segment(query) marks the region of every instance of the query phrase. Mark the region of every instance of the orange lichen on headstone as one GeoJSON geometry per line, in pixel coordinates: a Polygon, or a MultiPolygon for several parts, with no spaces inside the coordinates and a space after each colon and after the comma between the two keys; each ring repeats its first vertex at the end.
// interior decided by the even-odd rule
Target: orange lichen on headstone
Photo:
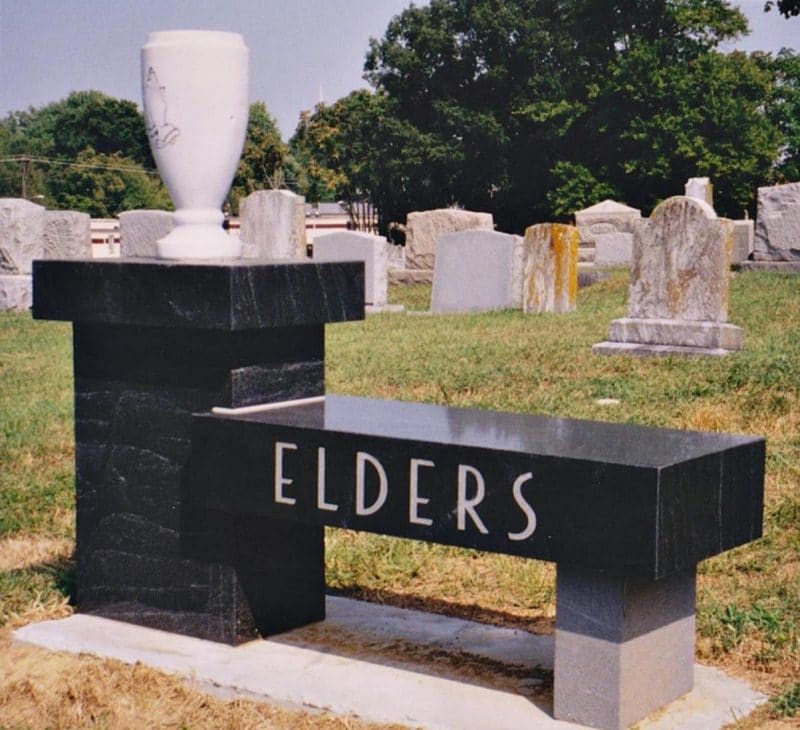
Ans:
{"type": "Polygon", "coordinates": [[[548,223],[533,225],[526,230],[524,248],[523,310],[527,312],[553,312],[560,313],[574,311],[577,300],[577,273],[579,234],[578,229],[570,225],[548,223]]]}

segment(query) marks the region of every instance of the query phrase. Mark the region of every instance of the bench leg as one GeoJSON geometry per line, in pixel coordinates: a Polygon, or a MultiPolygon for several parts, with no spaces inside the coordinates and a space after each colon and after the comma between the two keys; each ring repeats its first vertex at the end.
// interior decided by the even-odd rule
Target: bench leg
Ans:
{"type": "Polygon", "coordinates": [[[695,569],[657,581],[562,565],[557,565],[554,703],[554,718],[600,728],[625,728],[692,689],[695,639],[695,569]]]}

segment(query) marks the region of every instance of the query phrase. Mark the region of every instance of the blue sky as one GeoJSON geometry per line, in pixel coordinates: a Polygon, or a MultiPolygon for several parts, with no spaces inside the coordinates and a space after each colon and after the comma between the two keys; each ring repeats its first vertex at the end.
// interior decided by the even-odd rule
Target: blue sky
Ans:
{"type": "MultiPolygon", "coordinates": [[[[361,77],[369,37],[381,37],[390,19],[408,6],[408,0],[0,0],[0,117],[13,110],[42,105],[65,97],[72,90],[95,89],[140,103],[139,51],[150,31],[183,28],[216,29],[242,33],[251,51],[251,99],[265,101],[286,139],[293,133],[301,110],[312,108],[322,96],[328,103],[366,84],[361,77]]],[[[745,50],[777,50],[783,46],[800,47],[800,19],[785,20],[774,11],[764,14],[762,0],[744,0],[739,3],[752,22],[753,34],[735,45],[745,50]]]]}

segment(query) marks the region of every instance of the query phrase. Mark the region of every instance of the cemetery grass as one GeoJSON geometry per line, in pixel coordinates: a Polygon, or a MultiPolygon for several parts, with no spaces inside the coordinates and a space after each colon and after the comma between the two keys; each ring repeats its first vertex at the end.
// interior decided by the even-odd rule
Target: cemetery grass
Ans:
{"type": "MultiPolygon", "coordinates": [[[[774,274],[737,274],[731,284],[730,320],[746,329],[745,351],[722,360],[638,359],[592,356],[591,345],[605,338],[610,320],[627,312],[627,277],[621,272],[580,292],[578,311],[568,315],[525,315],[515,312],[435,317],[383,314],[326,329],[328,392],[672,427],[766,435],[768,443],[764,538],[701,564],[698,581],[698,659],[745,677],[770,696],[771,702],[736,727],[797,726],[800,722],[800,356],[800,279],[774,274]],[[598,399],[616,399],[616,405],[599,405],[598,399]]],[[[243,701],[228,703],[209,698],[155,671],[87,658],[66,657],[10,644],[10,631],[26,622],[70,614],[74,585],[71,337],[68,324],[32,321],[28,314],[0,314],[0,726],[135,726],[148,717],[149,724],[248,727],[359,727],[354,721],[296,714],[243,701]]],[[[327,581],[334,592],[548,633],[553,627],[554,570],[548,564],[341,530],[327,531],[327,581]]],[[[428,308],[430,286],[392,287],[390,298],[411,310],[428,308]]]]}

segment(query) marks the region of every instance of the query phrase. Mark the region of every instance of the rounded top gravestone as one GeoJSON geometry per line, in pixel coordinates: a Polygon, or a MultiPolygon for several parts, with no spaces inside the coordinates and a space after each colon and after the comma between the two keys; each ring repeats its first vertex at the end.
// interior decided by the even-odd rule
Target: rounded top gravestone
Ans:
{"type": "Polygon", "coordinates": [[[650,219],[642,221],[635,228],[633,247],[633,267],[630,294],[630,317],[676,319],[680,320],[725,322],[727,318],[729,271],[732,242],[732,222],[717,217],[712,207],[698,199],[676,196],[661,203],[653,212],[650,219]]]}

